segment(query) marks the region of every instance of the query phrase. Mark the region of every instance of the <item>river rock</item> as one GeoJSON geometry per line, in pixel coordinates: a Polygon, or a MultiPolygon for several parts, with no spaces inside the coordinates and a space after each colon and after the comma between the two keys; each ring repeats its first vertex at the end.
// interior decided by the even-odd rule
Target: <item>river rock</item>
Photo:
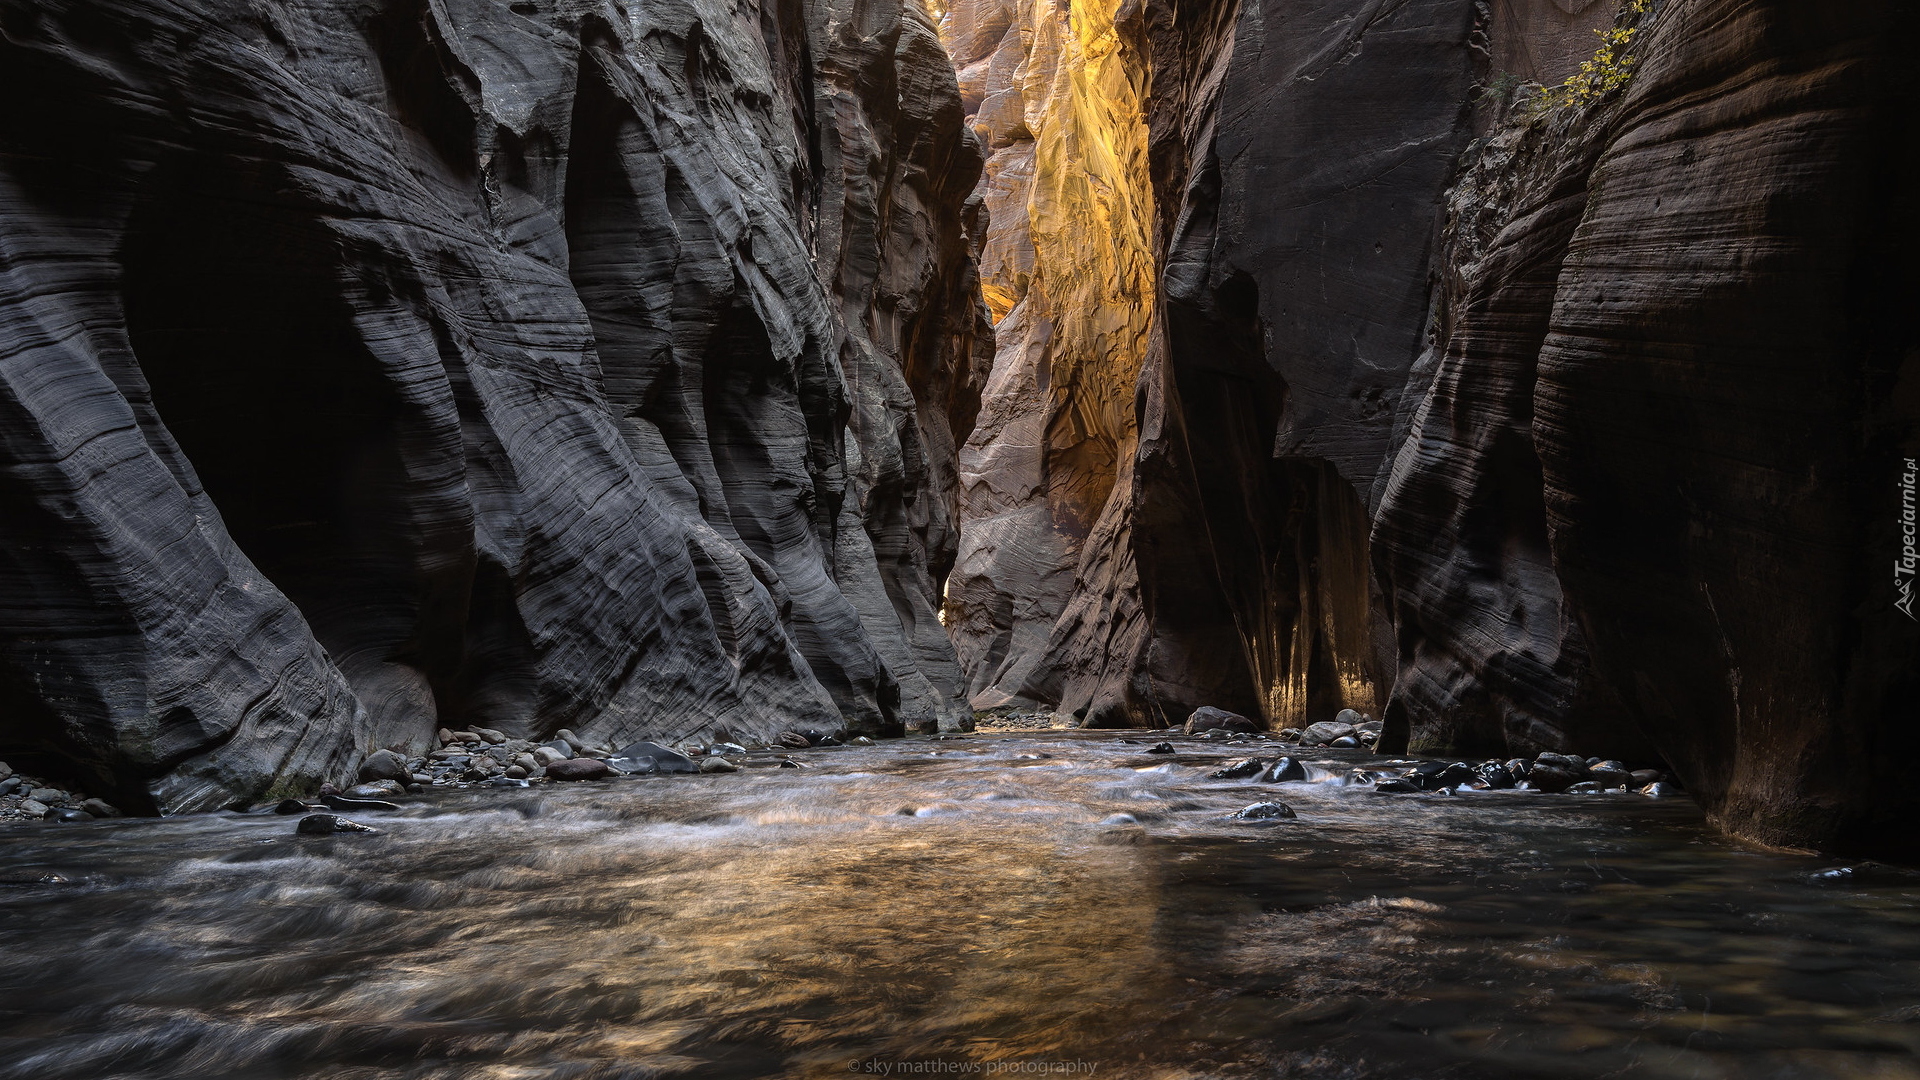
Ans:
{"type": "Polygon", "coordinates": [[[1233,816],[1236,820],[1249,821],[1271,821],[1296,818],[1296,814],[1290,807],[1283,803],[1268,801],[1249,805],[1236,812],[1233,816]]]}
{"type": "Polygon", "coordinates": [[[94,816],[80,809],[69,807],[55,807],[47,809],[42,816],[44,820],[62,823],[80,823],[94,820],[94,816]]]}
{"type": "Polygon", "coordinates": [[[574,758],[550,763],[546,767],[546,774],[549,779],[560,781],[590,781],[603,779],[614,774],[615,770],[607,761],[589,758],[574,758]]]}
{"type": "Polygon", "coordinates": [[[0,781],[0,797],[13,795],[24,786],[23,780],[17,776],[10,776],[0,781]]]}
{"type": "Polygon", "coordinates": [[[737,764],[723,757],[708,756],[699,760],[698,771],[703,774],[716,774],[737,772],[740,768],[737,764]]]}
{"type": "Polygon", "coordinates": [[[1283,783],[1302,782],[1308,780],[1309,775],[1304,764],[1289,755],[1275,760],[1262,778],[1267,783],[1283,783]]]}
{"type": "Polygon", "coordinates": [[[1231,762],[1209,773],[1209,779],[1239,779],[1255,777],[1271,766],[1271,759],[1248,757],[1231,762]]]}
{"type": "Polygon", "coordinates": [[[1664,774],[1658,770],[1648,769],[1632,771],[1629,778],[1629,786],[1638,789],[1662,779],[1664,774]]]}
{"type": "Polygon", "coordinates": [[[1576,784],[1582,782],[1580,775],[1557,765],[1538,763],[1528,773],[1525,784],[1529,789],[1547,793],[1557,793],[1566,791],[1576,784]]]}
{"type": "Polygon", "coordinates": [[[379,832],[375,828],[331,814],[312,814],[300,820],[296,827],[296,833],[303,835],[333,835],[339,833],[358,833],[369,834],[379,832]]]}
{"type": "Polygon", "coordinates": [[[1607,789],[1628,787],[1632,773],[1622,763],[1615,761],[1603,760],[1589,765],[1589,779],[1607,789]]]}
{"type": "Polygon", "coordinates": [[[1172,754],[1177,753],[1175,749],[1169,742],[1159,742],[1144,752],[1151,754],[1172,754]]]}
{"type": "Polygon", "coordinates": [[[1678,785],[1664,781],[1655,781],[1638,790],[1640,794],[1655,797],[1670,797],[1685,795],[1678,785]]]}
{"type": "Polygon", "coordinates": [[[1260,724],[1244,716],[1212,706],[1201,706],[1190,714],[1184,726],[1184,733],[1191,735],[1212,730],[1222,730],[1230,732],[1251,732],[1259,730],[1260,724]]]}
{"type": "Polygon", "coordinates": [[[1475,768],[1474,772],[1479,786],[1493,790],[1511,789],[1517,782],[1514,775],[1505,765],[1495,762],[1487,762],[1475,768]]]}
{"type": "Polygon", "coordinates": [[[806,735],[794,730],[780,732],[771,745],[793,749],[810,748],[813,744],[806,735]]]}
{"type": "Polygon", "coordinates": [[[1585,759],[1575,756],[1550,752],[1540,752],[1536,758],[1536,764],[1545,765],[1558,768],[1570,773],[1579,778],[1584,779],[1589,771],[1589,767],[1585,759]]]}
{"type": "Polygon", "coordinates": [[[1343,749],[1359,748],[1361,744],[1358,738],[1353,735],[1347,735],[1332,740],[1327,744],[1330,748],[1343,749]]]}
{"type": "Polygon", "coordinates": [[[1301,742],[1313,745],[1323,745],[1352,734],[1353,728],[1351,724],[1329,721],[1322,721],[1308,726],[1303,732],[1301,742]]]}
{"type": "Polygon", "coordinates": [[[1356,710],[1349,708],[1340,710],[1334,718],[1334,722],[1346,724],[1352,727],[1357,727],[1370,721],[1368,717],[1356,710]]]}
{"type": "Polygon", "coordinates": [[[1374,791],[1381,794],[1397,794],[1418,793],[1423,789],[1414,783],[1402,777],[1384,777],[1375,782],[1374,791]]]}
{"type": "Polygon", "coordinates": [[[643,741],[630,744],[622,748],[608,760],[609,766],[616,771],[626,774],[668,773],[673,774],[697,773],[698,767],[692,759],[674,750],[656,743],[643,741]]]}
{"type": "Polygon", "coordinates": [[[389,749],[380,749],[369,755],[363,762],[358,773],[358,779],[363,782],[371,782],[389,780],[403,784],[411,778],[411,772],[402,756],[389,749]]]}
{"type": "Polygon", "coordinates": [[[504,778],[515,780],[524,780],[528,778],[530,774],[529,770],[517,764],[506,766],[502,774],[504,778]]]}
{"type": "Polygon", "coordinates": [[[391,780],[380,780],[356,785],[346,790],[342,795],[354,799],[380,799],[390,796],[401,795],[404,791],[404,785],[399,782],[391,780]]]}
{"type": "Polygon", "coordinates": [[[30,817],[41,818],[49,809],[48,805],[28,797],[20,803],[19,809],[30,817]]]}
{"type": "MultiPolygon", "coordinates": [[[[733,742],[718,742],[709,747],[709,754],[729,754],[744,755],[748,753],[747,747],[733,742]]],[[[872,745],[871,739],[862,745],[872,745]]],[[[860,740],[856,739],[856,744],[860,740]]]]}
{"type": "Polygon", "coordinates": [[[541,767],[557,761],[567,760],[572,757],[570,748],[564,752],[549,744],[536,747],[530,754],[541,767]]]}
{"type": "Polygon", "coordinates": [[[272,812],[277,815],[288,816],[309,813],[312,808],[302,800],[294,798],[288,798],[282,800],[274,806],[272,812]]]}
{"type": "Polygon", "coordinates": [[[1600,782],[1588,780],[1575,783],[1565,790],[1570,794],[1594,794],[1603,793],[1608,789],[1600,782]]]}

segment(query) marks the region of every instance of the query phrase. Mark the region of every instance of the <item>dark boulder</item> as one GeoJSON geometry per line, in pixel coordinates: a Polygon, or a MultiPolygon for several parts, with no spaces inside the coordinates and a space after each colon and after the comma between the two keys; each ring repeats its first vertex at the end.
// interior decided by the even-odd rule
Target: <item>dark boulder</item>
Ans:
{"type": "Polygon", "coordinates": [[[301,819],[296,828],[297,833],[303,835],[332,835],[340,833],[350,833],[371,834],[379,831],[368,826],[331,814],[313,814],[301,819]]]}
{"type": "Polygon", "coordinates": [[[614,768],[605,761],[588,758],[575,758],[549,763],[546,767],[546,776],[550,779],[558,781],[589,781],[600,780],[614,775],[614,768]]]}
{"type": "Polygon", "coordinates": [[[1258,776],[1272,765],[1270,758],[1248,757],[1226,764],[1209,774],[1210,779],[1242,779],[1258,776]]]}
{"type": "Polygon", "coordinates": [[[1267,771],[1263,778],[1266,782],[1273,783],[1305,782],[1309,777],[1305,765],[1291,756],[1278,758],[1267,771]]]}
{"type": "Polygon", "coordinates": [[[1526,781],[1526,788],[1547,793],[1557,793],[1566,791],[1577,783],[1583,782],[1581,776],[1567,769],[1555,765],[1539,764],[1529,771],[1526,781]]]}
{"type": "Polygon", "coordinates": [[[1242,715],[1212,706],[1201,706],[1190,714],[1184,726],[1185,733],[1191,735],[1210,730],[1223,730],[1231,732],[1254,732],[1261,729],[1258,723],[1242,715]]]}
{"type": "Polygon", "coordinates": [[[1273,821],[1296,818],[1295,812],[1286,804],[1268,801],[1252,804],[1236,812],[1233,816],[1236,820],[1247,821],[1273,821]]]}
{"type": "Polygon", "coordinates": [[[690,757],[654,742],[642,741],[624,746],[606,761],[614,771],[626,774],[643,774],[654,773],[687,774],[699,772],[699,767],[690,757]]]}
{"type": "Polygon", "coordinates": [[[390,749],[381,749],[368,756],[363,762],[358,773],[358,779],[363,783],[382,781],[392,781],[403,785],[409,782],[412,774],[404,757],[390,749]]]}

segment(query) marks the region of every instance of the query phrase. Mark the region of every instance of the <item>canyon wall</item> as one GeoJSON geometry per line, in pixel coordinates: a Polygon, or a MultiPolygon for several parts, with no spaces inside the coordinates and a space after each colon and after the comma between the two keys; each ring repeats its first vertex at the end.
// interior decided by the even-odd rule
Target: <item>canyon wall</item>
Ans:
{"type": "Polygon", "coordinates": [[[1044,650],[1037,627],[985,663],[979,625],[955,624],[978,704],[1008,665],[1027,664],[1014,692],[1102,724],[1165,724],[1206,703],[1293,725],[1345,706],[1385,711],[1389,747],[1498,755],[1550,749],[1668,761],[1721,822],[1767,842],[1910,850],[1900,828],[1914,801],[1897,775],[1913,757],[1920,629],[1906,613],[1905,521],[1920,404],[1914,272],[1914,88],[1897,74],[1915,37],[1912,11],[1886,0],[1834,11],[1765,0],[1679,0],[1621,5],[1563,0],[1434,0],[1353,4],[1244,0],[1240,3],[1145,4],[1133,44],[1143,55],[1156,290],[1134,395],[1134,451],[1080,546],[1021,549],[1037,563],[1003,580],[1046,581],[1044,650]],[[1619,78],[1587,95],[1538,96],[1596,56],[1596,29],[1628,34],[1619,78]]]}
{"type": "Polygon", "coordinates": [[[1136,440],[1132,389],[1145,349],[1152,308],[1154,264],[1149,244],[1150,195],[1146,156],[1145,99],[1146,59],[1139,42],[1138,8],[1110,0],[959,0],[944,13],[943,33],[956,67],[969,122],[989,152],[979,194],[989,219],[981,256],[981,284],[995,323],[997,352],[974,432],[960,452],[962,526],[958,561],[946,589],[946,618],[970,677],[969,696],[978,707],[1058,699],[1049,639],[1079,587],[1076,572],[1089,534],[1114,498],[1136,440]]]}
{"type": "Polygon", "coordinates": [[[342,779],[373,746],[423,746],[441,724],[540,735],[568,726],[602,739],[761,736],[792,726],[882,732],[965,725],[958,668],[937,619],[938,585],[955,555],[953,447],[969,435],[992,348],[966,236],[967,197],[981,166],[930,19],[896,0],[671,0],[643,5],[506,0],[53,3],[0,1],[0,88],[13,103],[0,130],[0,750],[136,809],[193,810],[342,779]]]}

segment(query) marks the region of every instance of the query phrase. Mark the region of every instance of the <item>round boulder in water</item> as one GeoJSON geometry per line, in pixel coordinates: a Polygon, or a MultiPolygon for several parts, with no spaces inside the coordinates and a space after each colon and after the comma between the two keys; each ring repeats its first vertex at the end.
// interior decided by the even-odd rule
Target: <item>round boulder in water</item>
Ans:
{"type": "Polygon", "coordinates": [[[1589,779],[1608,789],[1627,787],[1631,779],[1631,771],[1618,761],[1602,761],[1589,767],[1589,779]]]}
{"type": "Polygon", "coordinates": [[[1170,743],[1166,742],[1161,742],[1148,749],[1145,753],[1154,754],[1172,754],[1176,752],[1170,743]]]}
{"type": "Polygon", "coordinates": [[[620,749],[607,762],[614,771],[626,774],[671,773],[688,774],[698,772],[700,767],[689,757],[655,742],[642,741],[630,744],[620,749]]]}
{"type": "Polygon", "coordinates": [[[1211,706],[1202,706],[1191,713],[1184,727],[1185,733],[1191,735],[1210,730],[1223,730],[1231,732],[1253,732],[1259,730],[1259,724],[1245,716],[1211,706]]]}
{"type": "Polygon", "coordinates": [[[729,773],[739,771],[739,766],[723,757],[706,757],[699,762],[698,771],[705,774],[729,773]]]}
{"type": "Polygon", "coordinates": [[[1354,729],[1351,724],[1328,721],[1323,721],[1307,726],[1302,735],[1302,743],[1314,745],[1322,745],[1330,743],[1337,739],[1352,735],[1354,729]]]}
{"type": "Polygon", "coordinates": [[[1244,821],[1274,821],[1296,818],[1296,814],[1290,807],[1282,803],[1269,801],[1252,804],[1239,810],[1233,815],[1234,819],[1244,821]]]}
{"type": "Polygon", "coordinates": [[[92,815],[80,809],[68,807],[53,807],[45,811],[43,819],[47,821],[66,823],[77,823],[95,820],[92,815]]]}
{"type": "Polygon", "coordinates": [[[1308,779],[1307,768],[1293,757],[1281,757],[1274,762],[1263,778],[1267,783],[1281,783],[1302,782],[1308,779]]]}
{"type": "Polygon", "coordinates": [[[412,775],[406,761],[400,754],[388,749],[381,749],[368,756],[363,762],[358,773],[358,779],[362,782],[391,781],[401,784],[407,783],[412,775]]]}
{"type": "Polygon", "coordinates": [[[361,833],[370,834],[378,831],[368,826],[331,814],[313,814],[301,819],[296,828],[297,833],[303,835],[332,835],[340,833],[361,833]]]}
{"type": "Polygon", "coordinates": [[[1228,763],[1209,774],[1210,779],[1244,779],[1259,775],[1268,768],[1271,763],[1268,758],[1248,757],[1228,763]]]}
{"type": "Polygon", "coordinates": [[[574,758],[550,763],[546,768],[546,774],[549,779],[560,781],[586,781],[599,780],[613,775],[614,769],[605,761],[588,758],[574,758]]]}
{"type": "Polygon", "coordinates": [[[1543,763],[1536,763],[1526,776],[1526,786],[1530,789],[1548,793],[1564,792],[1582,780],[1579,775],[1567,769],[1554,765],[1543,763]]]}

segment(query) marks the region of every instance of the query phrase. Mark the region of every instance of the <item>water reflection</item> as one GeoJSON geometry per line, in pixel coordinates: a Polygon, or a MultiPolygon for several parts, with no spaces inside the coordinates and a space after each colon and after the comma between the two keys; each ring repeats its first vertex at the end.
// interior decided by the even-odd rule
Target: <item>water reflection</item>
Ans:
{"type": "Polygon", "coordinates": [[[1041,1066],[1099,1076],[1920,1076],[1919,881],[1892,870],[1814,881],[1815,860],[1737,850],[1713,839],[1684,800],[1496,794],[1381,797],[1335,779],[1359,754],[1328,753],[1321,783],[1273,787],[1205,778],[1230,750],[1191,740],[1170,760],[1112,734],[1049,733],[818,751],[813,768],[433,796],[397,814],[363,815],[386,831],[378,837],[295,838],[289,818],[227,816],[24,828],[0,833],[0,1075],[23,1077],[601,1078],[655,1076],[1037,1075],[1041,1066]],[[1230,822],[1231,810],[1277,794],[1300,815],[1277,825],[1230,822]]]}

